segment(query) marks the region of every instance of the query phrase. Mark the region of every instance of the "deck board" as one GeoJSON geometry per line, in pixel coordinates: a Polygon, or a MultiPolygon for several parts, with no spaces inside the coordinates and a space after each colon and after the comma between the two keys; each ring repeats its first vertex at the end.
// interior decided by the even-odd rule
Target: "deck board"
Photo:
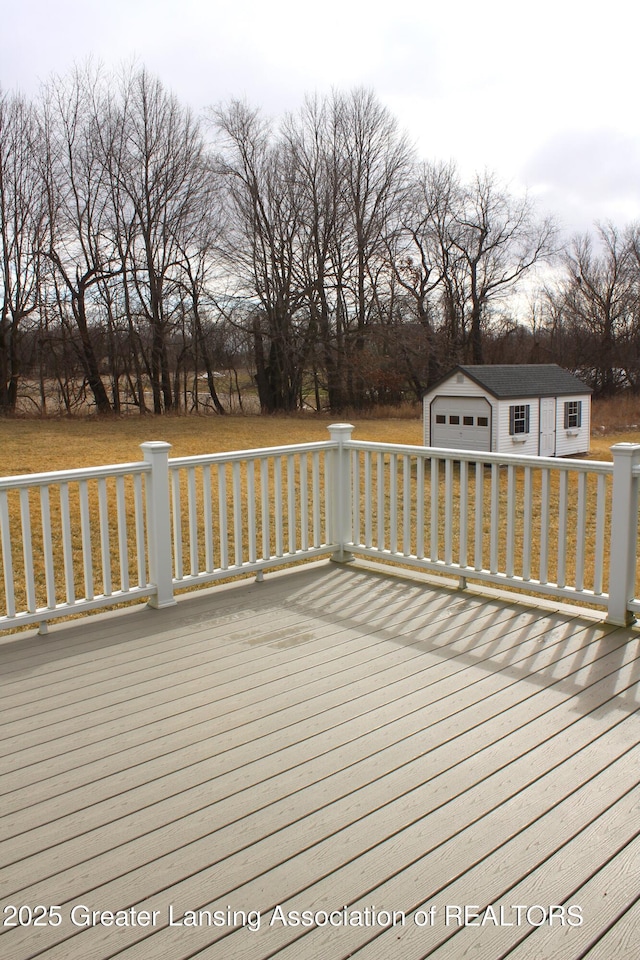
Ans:
{"type": "Polygon", "coordinates": [[[4,903],[59,904],[65,921],[59,926],[2,930],[12,958],[133,958],[239,957],[448,957],[551,957],[612,956],[628,947],[630,918],[636,916],[640,638],[637,631],[608,626],[581,616],[467,594],[362,566],[323,563],[268,577],[263,584],[239,583],[184,598],[169,611],[131,610],[55,627],[51,634],[0,645],[3,693],[0,872],[4,903]],[[416,926],[411,912],[428,904],[555,903],[584,903],[581,927],[416,926]],[[408,915],[404,927],[293,927],[267,923],[276,903],[286,910],[362,909],[372,904],[408,915]],[[167,926],[169,903],[178,918],[184,910],[230,908],[262,912],[262,929],[167,926]],[[68,914],[76,903],[105,911],[135,907],[159,911],[156,926],[74,928],[68,914]],[[601,903],[610,876],[617,877],[615,897],[601,903]]]}

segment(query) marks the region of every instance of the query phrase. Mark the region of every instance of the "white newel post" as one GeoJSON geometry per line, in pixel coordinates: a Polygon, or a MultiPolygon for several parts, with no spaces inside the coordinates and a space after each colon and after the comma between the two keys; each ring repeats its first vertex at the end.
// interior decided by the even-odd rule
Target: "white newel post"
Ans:
{"type": "Polygon", "coordinates": [[[331,538],[339,547],[330,559],[343,563],[353,560],[353,555],[344,549],[344,545],[352,541],[351,490],[351,468],[350,451],[343,446],[350,440],[354,428],[352,424],[340,423],[328,426],[331,440],[337,443],[337,448],[332,451],[330,483],[331,538]]]}
{"type": "Polygon", "coordinates": [[[633,622],[634,618],[627,605],[634,598],[636,574],[638,525],[638,477],[633,476],[633,468],[640,464],[640,444],[618,443],[611,448],[614,466],[613,475],[612,507],[610,545],[609,600],[607,622],[617,625],[625,626],[633,622]]]}
{"type": "Polygon", "coordinates": [[[151,463],[151,472],[147,477],[147,511],[150,581],[157,589],[157,593],[148,600],[149,606],[159,609],[176,604],[173,591],[172,560],[173,553],[171,535],[169,478],[168,456],[171,444],[159,441],[140,444],[145,462],[151,463]]]}

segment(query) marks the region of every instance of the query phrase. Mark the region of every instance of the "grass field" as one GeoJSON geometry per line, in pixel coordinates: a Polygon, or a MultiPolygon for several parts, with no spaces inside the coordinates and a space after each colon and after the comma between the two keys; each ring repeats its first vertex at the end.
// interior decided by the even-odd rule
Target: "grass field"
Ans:
{"type": "MultiPolygon", "coordinates": [[[[291,417],[227,416],[148,417],[113,419],[79,418],[61,419],[0,419],[0,475],[11,475],[142,460],[139,444],[151,440],[163,440],[172,444],[171,456],[185,456],[328,439],[327,428],[337,417],[309,414],[291,417]]],[[[610,446],[617,442],[640,442],[640,398],[622,398],[594,404],[592,419],[593,426],[590,459],[610,460],[610,446]]],[[[419,409],[416,405],[414,417],[386,415],[378,418],[344,416],[343,420],[354,423],[354,439],[417,445],[422,444],[422,426],[419,409]]]]}
{"type": "MultiPolygon", "coordinates": [[[[311,415],[302,417],[254,417],[232,416],[219,417],[147,418],[114,420],[110,419],[0,420],[0,475],[21,474],[141,460],[140,443],[151,440],[162,440],[172,444],[171,456],[185,456],[329,439],[327,427],[337,419],[311,415]]],[[[354,436],[359,439],[416,444],[421,444],[422,434],[420,420],[349,420],[355,425],[354,436]]]]}

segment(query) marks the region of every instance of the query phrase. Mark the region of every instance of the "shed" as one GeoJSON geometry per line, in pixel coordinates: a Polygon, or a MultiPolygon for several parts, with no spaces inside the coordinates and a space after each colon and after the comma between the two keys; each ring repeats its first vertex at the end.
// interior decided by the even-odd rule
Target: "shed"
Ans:
{"type": "Polygon", "coordinates": [[[426,446],[465,450],[533,455],[548,457],[573,455],[588,452],[590,444],[591,389],[576,377],[556,364],[530,365],[469,365],[456,367],[423,395],[424,441],[426,446]]]}

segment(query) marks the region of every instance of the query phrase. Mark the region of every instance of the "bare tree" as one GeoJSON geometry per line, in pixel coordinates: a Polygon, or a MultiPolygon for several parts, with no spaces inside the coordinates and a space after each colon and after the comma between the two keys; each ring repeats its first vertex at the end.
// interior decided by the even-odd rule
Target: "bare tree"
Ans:
{"type": "Polygon", "coordinates": [[[122,84],[119,112],[112,121],[112,176],[116,182],[120,216],[119,233],[129,238],[123,251],[131,312],[137,311],[149,327],[151,335],[151,352],[148,368],[156,414],[175,407],[175,396],[171,384],[169,350],[174,312],[177,317],[182,309],[180,285],[178,279],[181,238],[192,230],[192,222],[200,217],[207,174],[201,129],[191,113],[142,69],[125,78],[122,84]]]}
{"type": "Polygon", "coordinates": [[[413,154],[406,137],[400,133],[397,122],[370,90],[357,89],[346,95],[334,95],[333,106],[341,155],[341,192],[345,208],[344,223],[345,233],[341,239],[339,260],[344,306],[341,317],[350,332],[344,342],[349,352],[349,400],[356,408],[364,404],[366,393],[366,382],[361,365],[361,356],[365,347],[367,327],[374,318],[380,301],[377,279],[386,275],[386,239],[397,227],[412,168],[413,154]]]}
{"type": "MultiPolygon", "coordinates": [[[[377,365],[371,333],[389,314],[393,283],[388,267],[388,240],[399,219],[402,202],[408,187],[412,154],[394,119],[370,91],[359,89],[347,94],[335,93],[325,98],[307,98],[298,114],[288,116],[282,127],[281,139],[298,187],[298,242],[295,248],[299,286],[310,317],[309,342],[316,345],[312,350],[314,379],[317,384],[318,360],[322,362],[327,399],[332,410],[347,404],[359,406],[369,401],[372,367],[377,365]]],[[[379,344],[386,340],[376,335],[375,342],[379,344]]]]}
{"type": "Polygon", "coordinates": [[[309,309],[312,372],[316,407],[320,408],[321,379],[330,410],[339,410],[346,404],[345,379],[345,337],[343,281],[341,250],[345,232],[345,207],[342,194],[341,148],[335,101],[315,96],[306,98],[298,114],[286,116],[282,129],[282,138],[300,183],[302,212],[299,225],[298,267],[299,279],[309,309]]]}
{"type": "Polygon", "coordinates": [[[437,378],[458,354],[463,323],[464,301],[459,297],[460,272],[457,268],[458,253],[451,238],[451,224],[459,204],[460,182],[452,164],[422,164],[407,195],[400,225],[389,241],[389,258],[397,280],[404,293],[409,308],[422,329],[422,337],[414,338],[416,349],[422,356],[422,366],[417,368],[405,350],[405,360],[409,366],[418,394],[437,378]],[[419,371],[424,368],[424,377],[419,371]]]}
{"type": "Polygon", "coordinates": [[[76,343],[85,376],[99,413],[110,413],[112,408],[101,374],[99,353],[96,349],[96,333],[99,321],[96,299],[100,282],[121,272],[114,235],[114,223],[100,133],[101,118],[101,77],[88,68],[83,71],[77,70],[66,80],[52,82],[45,94],[42,116],[42,139],[46,146],[46,156],[42,171],[49,211],[49,236],[43,252],[53,265],[56,281],[57,300],[63,322],[68,308],[79,333],[76,343]]]}
{"type": "Polygon", "coordinates": [[[620,385],[622,371],[629,365],[629,382],[633,383],[633,359],[637,354],[637,342],[639,307],[639,266],[635,244],[637,238],[633,230],[624,233],[610,223],[596,225],[595,236],[587,234],[575,237],[563,258],[563,270],[559,280],[549,295],[556,312],[561,314],[563,323],[569,329],[573,355],[573,366],[582,368],[598,395],[611,395],[620,385]]]}
{"type": "Polygon", "coordinates": [[[463,267],[463,281],[455,295],[462,295],[469,307],[470,360],[474,363],[483,363],[483,326],[487,320],[491,306],[513,293],[517,285],[537,264],[550,260],[557,252],[557,230],[552,219],[538,219],[529,197],[515,198],[499,186],[494,176],[486,174],[476,177],[472,184],[461,192],[460,202],[450,223],[447,244],[457,251],[456,271],[463,267]]]}
{"type": "Polygon", "coordinates": [[[309,350],[309,312],[306,308],[297,270],[300,220],[302,208],[301,188],[291,153],[273,139],[269,125],[244,103],[234,101],[228,107],[219,109],[213,114],[221,150],[218,160],[219,168],[226,178],[228,199],[232,210],[226,245],[227,261],[237,269],[239,285],[236,295],[245,299],[247,304],[245,313],[252,332],[257,387],[263,412],[292,411],[299,403],[301,380],[309,350]]]}
{"type": "Polygon", "coordinates": [[[40,251],[46,224],[46,206],[44,202],[36,159],[39,152],[34,110],[23,98],[0,93],[0,399],[0,412],[7,413],[15,411],[21,370],[20,334],[23,323],[39,306],[40,292],[40,251]]]}
{"type": "Polygon", "coordinates": [[[193,322],[192,353],[195,380],[194,402],[197,409],[198,403],[197,371],[200,359],[204,366],[209,394],[215,411],[220,414],[226,413],[216,390],[212,356],[205,327],[206,304],[209,298],[208,290],[217,266],[216,254],[224,227],[224,215],[221,209],[218,176],[211,170],[202,183],[197,210],[176,238],[180,282],[186,301],[185,306],[193,322]]]}

